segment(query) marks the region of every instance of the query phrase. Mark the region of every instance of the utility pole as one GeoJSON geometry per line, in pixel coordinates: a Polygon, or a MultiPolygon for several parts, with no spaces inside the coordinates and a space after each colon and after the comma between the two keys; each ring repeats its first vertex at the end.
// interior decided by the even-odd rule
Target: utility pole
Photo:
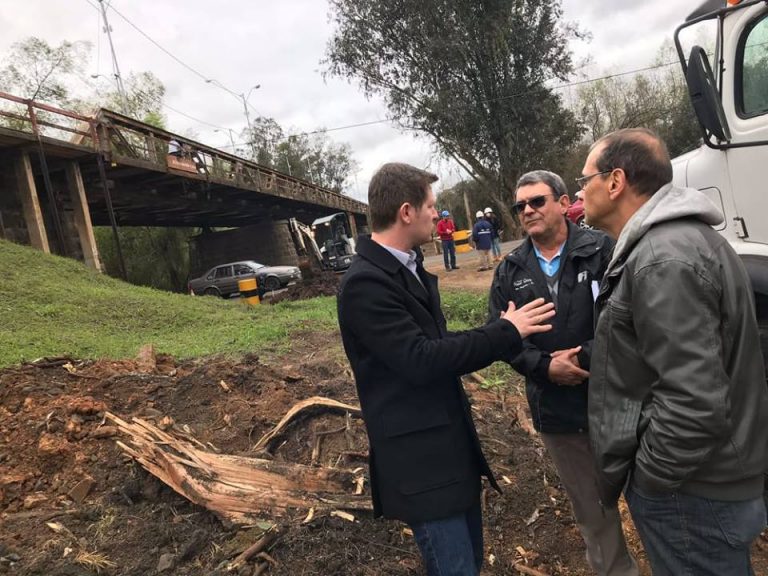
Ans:
{"type": "Polygon", "coordinates": [[[108,21],[106,9],[104,5],[104,0],[98,0],[104,24],[104,30],[108,37],[112,59],[113,71],[117,86],[117,88],[121,98],[123,108],[122,113],[127,114],[128,112],[128,107],[126,94],[120,73],[119,67],[111,35],[111,28],[108,21]]]}
{"type": "Polygon", "coordinates": [[[249,139],[251,146],[253,158],[255,161],[256,157],[256,151],[253,140],[253,134],[248,107],[248,99],[253,91],[260,88],[260,84],[257,84],[249,90],[247,96],[245,93],[241,93],[239,96],[242,101],[248,129],[249,131],[249,139]]]}

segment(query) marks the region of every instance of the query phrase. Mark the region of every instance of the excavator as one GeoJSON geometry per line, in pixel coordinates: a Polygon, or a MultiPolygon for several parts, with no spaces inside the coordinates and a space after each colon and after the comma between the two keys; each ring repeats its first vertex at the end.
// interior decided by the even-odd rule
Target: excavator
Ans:
{"type": "Polygon", "coordinates": [[[309,227],[294,218],[289,220],[289,227],[298,254],[301,259],[309,262],[310,268],[340,272],[344,271],[351,265],[355,250],[355,242],[351,234],[347,214],[340,212],[321,218],[316,219],[309,227]]]}

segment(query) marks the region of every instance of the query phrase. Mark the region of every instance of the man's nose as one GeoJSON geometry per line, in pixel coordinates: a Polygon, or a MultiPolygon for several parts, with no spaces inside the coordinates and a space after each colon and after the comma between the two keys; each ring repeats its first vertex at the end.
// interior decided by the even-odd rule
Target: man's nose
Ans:
{"type": "Polygon", "coordinates": [[[526,215],[530,215],[534,213],[535,211],[531,205],[530,203],[527,203],[524,208],[523,213],[526,215]]]}

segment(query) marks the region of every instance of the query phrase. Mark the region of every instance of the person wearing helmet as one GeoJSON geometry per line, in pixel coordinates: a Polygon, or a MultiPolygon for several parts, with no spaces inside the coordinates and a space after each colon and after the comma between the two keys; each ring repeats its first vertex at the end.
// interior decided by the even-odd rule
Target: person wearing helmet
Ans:
{"type": "Polygon", "coordinates": [[[477,271],[484,271],[492,269],[490,258],[490,252],[492,244],[492,225],[484,217],[483,211],[477,211],[476,216],[477,220],[473,227],[472,238],[475,248],[480,254],[480,267],[477,271]]]}
{"type": "Polygon", "coordinates": [[[484,211],[484,218],[491,224],[492,228],[491,248],[494,261],[495,262],[501,261],[501,247],[500,236],[502,231],[501,228],[501,222],[497,216],[495,215],[490,207],[486,207],[484,211]]]}
{"type": "Polygon", "coordinates": [[[456,255],[454,238],[455,226],[448,210],[441,211],[441,219],[437,224],[437,233],[441,240],[442,244],[444,260],[444,264],[447,271],[451,271],[459,268],[456,264],[456,255]]]}

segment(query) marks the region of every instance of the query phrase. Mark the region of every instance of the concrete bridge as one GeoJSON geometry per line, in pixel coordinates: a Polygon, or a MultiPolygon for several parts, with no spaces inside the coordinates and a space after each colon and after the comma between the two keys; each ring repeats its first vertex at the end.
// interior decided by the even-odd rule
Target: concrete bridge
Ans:
{"type": "Polygon", "coordinates": [[[307,224],[316,218],[339,212],[347,212],[354,233],[367,222],[367,205],[344,195],[104,109],[89,117],[0,92],[0,237],[33,246],[41,250],[81,259],[92,268],[101,268],[92,226],[214,227],[241,227],[272,223],[292,217],[307,224]]]}

